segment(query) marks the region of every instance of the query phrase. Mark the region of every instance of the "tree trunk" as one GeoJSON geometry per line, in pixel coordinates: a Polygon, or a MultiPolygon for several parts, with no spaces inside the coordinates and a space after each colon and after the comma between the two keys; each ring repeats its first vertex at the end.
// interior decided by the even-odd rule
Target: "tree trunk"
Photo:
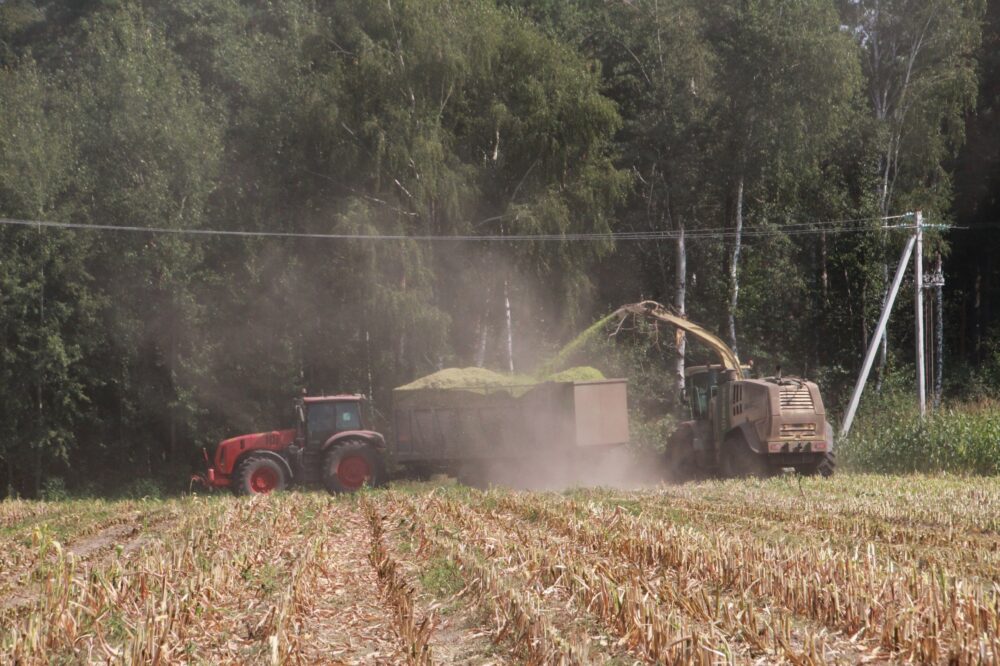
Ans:
{"type": "MultiPolygon", "coordinates": [[[[686,245],[684,222],[679,220],[678,227],[679,234],[677,238],[676,249],[675,288],[674,305],[679,316],[686,316],[686,245]]],[[[683,401],[683,392],[685,388],[685,368],[686,336],[683,330],[677,329],[675,337],[675,349],[676,353],[675,364],[675,377],[678,400],[683,401]]]]}
{"type": "MultiPolygon", "coordinates": [[[[892,180],[890,176],[894,169],[893,154],[894,139],[890,133],[885,153],[880,159],[881,181],[878,193],[878,203],[880,215],[884,217],[888,216],[891,197],[890,192],[892,180]]],[[[889,266],[887,258],[887,246],[888,232],[883,230],[880,235],[882,252],[881,266],[882,274],[882,295],[881,306],[884,310],[888,297],[889,284],[889,266]]],[[[876,370],[875,391],[880,392],[887,362],[888,336],[888,326],[881,335],[878,366],[876,370]]],[[[876,119],[880,122],[886,122],[886,109],[882,110],[876,114],[876,119]]],[[[895,132],[894,128],[889,132],[895,132]]]]}
{"type": "Polygon", "coordinates": [[[177,439],[177,405],[176,358],[177,352],[176,331],[172,328],[170,336],[169,371],[172,388],[173,386],[174,397],[169,408],[169,439],[168,458],[171,462],[176,459],[177,439]]]}
{"type": "MultiPolygon", "coordinates": [[[[868,294],[867,281],[862,283],[860,317],[862,341],[861,350],[861,357],[864,358],[869,344],[869,335],[866,312],[866,307],[868,294]]],[[[845,269],[845,279],[849,279],[846,267],[845,269]]]]}
{"type": "MultiPolygon", "coordinates": [[[[876,374],[875,391],[880,393],[884,374],[887,363],[887,335],[888,327],[883,331],[880,342],[879,363],[876,374]]],[[[889,282],[888,265],[884,258],[882,262],[883,286],[881,308],[884,309],[886,305],[888,297],[889,282]]]]}
{"type": "Polygon", "coordinates": [[[364,334],[365,342],[366,368],[366,375],[368,387],[368,391],[367,395],[372,404],[374,404],[374,389],[372,363],[371,356],[370,331],[367,324],[368,318],[367,312],[365,318],[366,322],[364,334]]]}
{"type": "MultiPolygon", "coordinates": [[[[818,277],[819,277],[819,292],[818,316],[814,321],[811,332],[812,338],[812,350],[811,359],[813,367],[818,368],[822,366],[822,348],[824,329],[829,319],[829,283],[828,260],[828,243],[825,231],[820,234],[818,277]]],[[[814,251],[813,258],[817,257],[814,251]]],[[[809,375],[805,371],[804,376],[809,375]]]]}
{"type": "Polygon", "coordinates": [[[829,305],[829,285],[828,262],[828,247],[826,231],[822,231],[820,239],[820,275],[821,287],[822,305],[825,312],[829,305]]]}
{"type": "MultiPolygon", "coordinates": [[[[40,498],[43,456],[43,449],[45,426],[45,415],[43,401],[44,379],[44,366],[40,362],[36,379],[36,400],[37,434],[34,470],[34,492],[36,498],[40,498]]],[[[45,256],[43,251],[40,272],[39,310],[39,338],[37,352],[40,360],[42,353],[42,338],[45,328],[45,256]]]]}
{"type": "Polygon", "coordinates": [[[13,465],[9,451],[9,446],[5,456],[6,460],[7,480],[6,488],[3,497],[9,499],[17,499],[17,492],[14,488],[14,474],[13,465]]]}
{"type": "Polygon", "coordinates": [[[973,338],[973,353],[975,361],[978,365],[982,358],[981,352],[982,348],[982,272],[981,267],[977,266],[974,290],[974,316],[973,325],[974,329],[973,338]]]}
{"type": "Polygon", "coordinates": [[[481,322],[479,333],[479,337],[474,362],[475,367],[483,368],[484,367],[489,334],[489,328],[488,324],[484,318],[481,322]]]}
{"type": "Polygon", "coordinates": [[[505,319],[506,335],[506,346],[508,366],[508,370],[512,375],[514,372],[513,345],[512,316],[508,282],[505,278],[504,285],[505,319]]]}
{"type": "Polygon", "coordinates": [[[42,448],[40,442],[35,451],[34,462],[34,473],[33,477],[34,491],[34,499],[41,499],[41,494],[42,458],[42,448]]]}
{"type": "Polygon", "coordinates": [[[483,312],[480,317],[479,322],[477,347],[474,360],[474,365],[481,368],[485,365],[489,336],[489,325],[491,310],[491,300],[492,284],[487,289],[485,302],[483,312]]]}
{"type": "Polygon", "coordinates": [[[737,348],[735,317],[738,301],[739,288],[738,273],[738,267],[741,250],[743,216],[744,180],[740,174],[737,185],[735,216],[735,233],[729,270],[729,305],[727,315],[727,322],[729,343],[734,353],[738,355],[737,348]]]}
{"type": "Polygon", "coordinates": [[[939,251],[936,256],[935,277],[936,277],[934,306],[936,315],[934,334],[935,338],[935,366],[934,405],[935,409],[939,408],[942,399],[943,387],[943,319],[944,311],[943,306],[942,259],[939,251]]]}

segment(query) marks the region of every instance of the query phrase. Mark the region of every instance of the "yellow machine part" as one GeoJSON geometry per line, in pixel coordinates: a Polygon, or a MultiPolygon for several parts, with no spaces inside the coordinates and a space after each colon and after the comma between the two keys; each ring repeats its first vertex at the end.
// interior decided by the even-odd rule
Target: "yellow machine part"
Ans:
{"type": "Polygon", "coordinates": [[[630,314],[669,324],[689,334],[702,342],[716,353],[725,369],[735,371],[735,379],[745,379],[744,372],[737,356],[720,338],[702,327],[682,317],[672,314],[661,304],[654,301],[644,301],[637,303],[621,306],[615,313],[623,318],[630,314]]]}

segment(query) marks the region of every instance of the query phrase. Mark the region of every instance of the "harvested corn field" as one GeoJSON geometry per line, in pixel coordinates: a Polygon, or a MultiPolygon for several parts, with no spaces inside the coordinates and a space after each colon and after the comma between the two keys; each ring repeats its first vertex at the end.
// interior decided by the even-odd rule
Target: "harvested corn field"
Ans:
{"type": "Polygon", "coordinates": [[[226,495],[157,501],[7,502],[0,504],[0,663],[323,663],[327,664],[838,663],[895,662],[977,664],[1000,663],[1000,480],[984,478],[845,476],[829,480],[788,478],[702,483],[629,491],[603,489],[548,493],[479,491],[448,483],[407,485],[335,498],[319,493],[285,493],[236,499],[226,495]]]}

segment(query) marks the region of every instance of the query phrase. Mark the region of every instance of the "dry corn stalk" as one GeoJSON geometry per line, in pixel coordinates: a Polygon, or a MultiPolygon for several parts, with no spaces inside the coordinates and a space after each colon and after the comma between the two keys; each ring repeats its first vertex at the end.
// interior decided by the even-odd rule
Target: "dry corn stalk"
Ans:
{"type": "Polygon", "coordinates": [[[384,539],[383,517],[373,503],[363,497],[360,503],[370,525],[371,552],[369,556],[371,564],[375,568],[382,593],[394,611],[395,617],[394,629],[403,645],[407,664],[414,666],[421,666],[433,663],[430,644],[430,639],[435,627],[435,620],[433,612],[428,613],[422,620],[418,621],[415,616],[414,589],[402,572],[387,548],[384,539]]]}
{"type": "Polygon", "coordinates": [[[630,561],[673,567],[681,574],[710,580],[726,589],[751,592],[757,596],[777,601],[788,609],[852,634],[860,632],[879,641],[885,649],[926,664],[945,659],[957,664],[978,664],[985,653],[995,660],[1000,644],[1000,621],[998,617],[998,590],[969,589],[945,577],[916,570],[899,570],[878,561],[873,549],[856,558],[821,547],[796,548],[765,544],[753,538],[717,532],[705,534],[674,526],[654,525],[618,510],[590,506],[586,520],[579,519],[580,506],[569,506],[558,510],[506,497],[502,501],[533,515],[542,515],[548,523],[588,549],[597,550],[610,549],[630,561]]]}

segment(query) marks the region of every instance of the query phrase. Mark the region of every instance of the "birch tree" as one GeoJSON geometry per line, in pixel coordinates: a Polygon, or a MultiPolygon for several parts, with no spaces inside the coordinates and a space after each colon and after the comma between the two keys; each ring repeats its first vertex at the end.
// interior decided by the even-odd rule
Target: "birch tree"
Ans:
{"type": "Polygon", "coordinates": [[[723,204],[724,225],[732,230],[726,260],[728,282],[725,315],[725,334],[734,351],[738,350],[737,327],[740,284],[740,267],[747,202],[750,198],[768,201],[766,181],[814,162],[823,154],[840,116],[852,97],[854,52],[848,39],[840,32],[836,13],[825,1],[787,2],[780,0],[753,0],[749,2],[706,3],[703,7],[709,27],[709,39],[718,55],[719,101],[714,112],[716,129],[715,176],[716,191],[723,204]]]}
{"type": "MultiPolygon", "coordinates": [[[[974,53],[981,39],[980,21],[984,10],[983,0],[840,0],[840,7],[845,25],[860,45],[873,127],[874,158],[877,164],[876,202],[878,214],[884,217],[908,208],[921,209],[932,217],[942,215],[950,205],[951,183],[943,165],[964,138],[964,115],[974,102],[976,89],[974,53]]],[[[887,333],[882,336],[877,384],[881,385],[887,359],[887,333]]],[[[888,262],[882,259],[882,303],[888,287],[888,262]]],[[[888,239],[883,235],[883,251],[888,239]]]]}

